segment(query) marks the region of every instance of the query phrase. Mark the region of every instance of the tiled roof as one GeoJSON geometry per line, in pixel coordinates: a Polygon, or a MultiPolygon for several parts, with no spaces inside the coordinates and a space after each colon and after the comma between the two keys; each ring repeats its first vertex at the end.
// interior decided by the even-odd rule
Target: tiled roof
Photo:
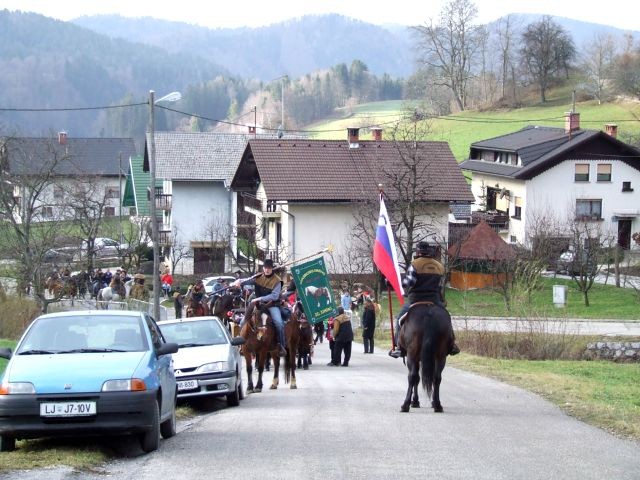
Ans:
{"type": "Polygon", "coordinates": [[[509,260],[515,258],[516,254],[513,248],[502,239],[486,222],[483,221],[470,231],[467,237],[460,243],[452,245],[448,250],[449,257],[454,257],[461,260],[465,259],[470,260],[509,260]]]}
{"type": "Polygon", "coordinates": [[[55,169],[55,174],[64,176],[87,175],[118,176],[120,157],[123,165],[127,164],[129,157],[136,154],[133,138],[76,138],[68,137],[65,144],[60,144],[57,138],[18,137],[18,138],[5,138],[11,172],[17,174],[37,174],[47,164],[51,164],[52,160],[57,159],[58,163],[55,169]]]}
{"type": "MultiPolygon", "coordinates": [[[[360,141],[358,148],[350,148],[346,141],[263,139],[251,139],[243,158],[253,157],[268,199],[288,201],[351,201],[370,198],[378,194],[378,184],[390,183],[384,172],[393,172],[402,160],[401,151],[406,156],[413,152],[414,142],[360,141]]],[[[417,142],[417,149],[425,160],[423,171],[418,173],[424,186],[428,185],[428,196],[424,201],[443,202],[473,202],[473,195],[447,143],[443,142],[417,142]]],[[[386,194],[393,195],[392,189],[387,189],[386,194]]]]}
{"type": "MultiPolygon", "coordinates": [[[[240,134],[205,132],[184,133],[176,132],[155,132],[156,177],[169,180],[216,180],[223,181],[228,185],[236,170],[248,140],[256,136],[250,134],[240,134]]],[[[258,134],[257,137],[275,138],[276,134],[262,135],[258,134]]]]}
{"type": "Polygon", "coordinates": [[[469,170],[475,172],[504,176],[514,176],[521,171],[521,167],[518,167],[504,164],[479,160],[473,160],[469,159],[460,163],[460,168],[464,170],[469,170]]]}
{"type": "Polygon", "coordinates": [[[473,143],[471,147],[486,149],[508,151],[515,151],[535,145],[543,144],[569,138],[563,128],[534,126],[530,125],[518,131],[499,136],[473,143]]]}
{"type": "Polygon", "coordinates": [[[471,208],[470,204],[456,204],[454,203],[450,205],[451,212],[454,216],[454,218],[459,220],[464,219],[469,219],[471,216],[471,208]]]}

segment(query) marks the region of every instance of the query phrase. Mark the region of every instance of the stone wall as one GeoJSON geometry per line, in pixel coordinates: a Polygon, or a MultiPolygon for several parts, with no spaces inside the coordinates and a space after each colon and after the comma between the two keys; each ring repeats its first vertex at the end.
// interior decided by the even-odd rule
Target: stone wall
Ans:
{"type": "Polygon", "coordinates": [[[590,359],[600,359],[611,360],[621,362],[640,362],[640,342],[607,342],[603,341],[601,342],[589,343],[584,354],[585,358],[590,359]]]}

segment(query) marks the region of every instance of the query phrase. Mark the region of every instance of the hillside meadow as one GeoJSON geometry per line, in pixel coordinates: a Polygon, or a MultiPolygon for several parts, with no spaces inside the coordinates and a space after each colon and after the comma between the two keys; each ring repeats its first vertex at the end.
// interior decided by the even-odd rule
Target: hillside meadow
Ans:
{"type": "MultiPolygon", "coordinates": [[[[448,142],[456,159],[462,161],[468,157],[469,147],[471,143],[516,131],[528,125],[536,125],[554,127],[564,127],[564,114],[573,107],[569,99],[562,90],[554,96],[544,105],[537,105],[515,109],[505,109],[490,111],[467,111],[448,116],[431,119],[431,134],[428,139],[448,142]]],[[[399,119],[413,111],[415,103],[399,101],[388,101],[362,104],[352,108],[339,110],[333,119],[311,125],[307,129],[315,139],[345,139],[347,127],[355,127],[381,126],[388,134],[383,133],[383,139],[389,139],[388,132],[399,119]]],[[[640,102],[620,101],[599,105],[594,101],[576,103],[576,110],[581,115],[581,127],[587,129],[603,129],[606,123],[617,123],[619,138],[624,141],[640,135],[640,102]]],[[[362,139],[371,139],[371,134],[364,129],[360,134],[362,139]]]]}

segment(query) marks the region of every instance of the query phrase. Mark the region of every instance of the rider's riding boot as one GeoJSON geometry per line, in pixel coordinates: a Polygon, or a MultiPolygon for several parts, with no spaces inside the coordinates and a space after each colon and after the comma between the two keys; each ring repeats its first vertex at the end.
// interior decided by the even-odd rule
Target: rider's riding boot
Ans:
{"type": "Polygon", "coordinates": [[[282,345],[280,344],[278,344],[278,353],[279,357],[286,357],[286,351],[282,345]]]}
{"type": "Polygon", "coordinates": [[[390,356],[394,358],[400,358],[402,355],[402,353],[399,347],[397,345],[395,348],[389,351],[389,356],[390,356]]]}
{"type": "Polygon", "coordinates": [[[458,355],[456,354],[460,353],[460,349],[455,342],[454,342],[451,347],[448,354],[453,356],[454,355],[458,355]]]}

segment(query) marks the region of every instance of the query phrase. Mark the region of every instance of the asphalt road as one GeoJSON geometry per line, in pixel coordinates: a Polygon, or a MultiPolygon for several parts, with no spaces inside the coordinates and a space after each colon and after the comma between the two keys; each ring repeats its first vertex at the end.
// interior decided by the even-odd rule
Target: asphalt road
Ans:
{"type": "MultiPolygon", "coordinates": [[[[171,478],[236,479],[409,479],[416,478],[461,479],[568,479],[637,478],[640,467],[640,444],[623,440],[571,418],[541,398],[518,388],[449,367],[445,368],[441,396],[445,412],[436,415],[422,392],[422,408],[404,414],[399,412],[406,386],[406,370],[401,361],[392,359],[382,350],[373,355],[363,355],[361,345],[355,344],[350,367],[328,367],[328,345],[319,344],[311,370],[299,372],[297,391],[282,383],[278,390],[249,395],[238,408],[226,408],[223,402],[216,401],[214,408],[191,420],[180,423],[178,436],[161,442],[159,451],[143,456],[133,440],[116,441],[121,458],[90,472],[78,472],[65,468],[12,473],[1,478],[26,480],[46,478],[51,479],[146,479],[171,478]]],[[[273,374],[266,372],[267,384],[273,374]]]]}

